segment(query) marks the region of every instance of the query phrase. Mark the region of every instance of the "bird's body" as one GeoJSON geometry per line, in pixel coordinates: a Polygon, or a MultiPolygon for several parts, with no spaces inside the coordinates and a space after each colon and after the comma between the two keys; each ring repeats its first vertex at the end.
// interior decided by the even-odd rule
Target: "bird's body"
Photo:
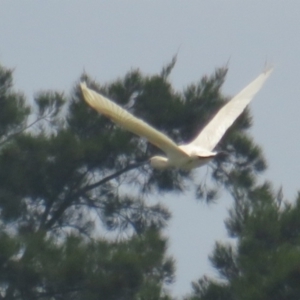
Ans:
{"type": "Polygon", "coordinates": [[[81,87],[85,101],[93,108],[113,121],[128,130],[140,136],[145,138],[151,143],[163,150],[167,155],[167,157],[157,156],[150,158],[150,163],[154,168],[163,169],[173,167],[186,170],[190,170],[204,165],[216,156],[218,152],[213,151],[216,146],[227,130],[244,110],[258,91],[260,90],[265,81],[269,76],[273,69],[269,69],[261,74],[238,94],[222,107],[218,112],[191,143],[184,145],[178,145],[168,137],[142,120],[135,117],[124,109],[105,97],[88,88],[85,83],[81,83],[81,87]]]}

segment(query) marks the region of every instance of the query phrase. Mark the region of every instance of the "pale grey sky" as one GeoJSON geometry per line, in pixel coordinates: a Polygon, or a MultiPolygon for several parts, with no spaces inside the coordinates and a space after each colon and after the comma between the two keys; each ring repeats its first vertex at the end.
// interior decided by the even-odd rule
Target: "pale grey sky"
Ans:
{"type": "MultiPolygon", "coordinates": [[[[177,64],[171,76],[174,86],[179,89],[199,79],[205,74],[211,74],[216,67],[224,66],[230,58],[229,71],[223,90],[228,95],[234,95],[259,74],[267,63],[276,66],[273,74],[251,105],[254,124],[252,131],[254,138],[263,148],[269,164],[269,169],[264,176],[274,182],[277,187],[282,184],[286,197],[293,199],[300,185],[298,179],[300,168],[299,158],[300,148],[299,134],[300,122],[299,114],[300,108],[300,38],[299,0],[290,1],[256,0],[242,1],[238,0],[148,1],[127,0],[121,1],[82,0],[62,1],[17,0],[11,1],[0,0],[0,63],[7,67],[15,68],[14,76],[17,89],[25,92],[29,99],[40,89],[57,89],[68,93],[80,74],[84,70],[100,82],[111,81],[124,74],[132,68],[138,68],[147,73],[159,72],[163,64],[168,63],[180,46],[177,64]]],[[[195,201],[188,193],[179,198],[172,196],[161,199],[174,215],[168,231],[170,238],[170,252],[177,260],[177,281],[172,288],[174,295],[181,295],[190,291],[190,282],[197,279],[205,273],[215,274],[206,257],[212,251],[215,240],[226,240],[226,233],[223,222],[231,203],[224,191],[217,205],[208,207],[195,201]]]]}

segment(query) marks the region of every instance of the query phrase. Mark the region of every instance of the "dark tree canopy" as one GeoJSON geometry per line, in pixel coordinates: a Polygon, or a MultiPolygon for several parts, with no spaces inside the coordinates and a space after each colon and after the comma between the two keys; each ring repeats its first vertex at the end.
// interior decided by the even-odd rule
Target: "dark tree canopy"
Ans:
{"type": "MultiPolygon", "coordinates": [[[[170,212],[160,204],[148,204],[147,197],[158,193],[183,192],[188,184],[194,183],[197,198],[209,201],[215,200],[216,192],[220,187],[228,189],[235,199],[237,204],[255,190],[256,175],[264,170],[266,165],[260,149],[246,132],[252,122],[248,111],[242,114],[220,142],[219,148],[229,153],[227,157],[220,157],[211,164],[209,184],[187,172],[175,170],[161,171],[154,170],[148,165],[136,168],[136,164],[159,152],[157,148],[117,126],[88,107],[84,101],[78,85],[79,81],[85,80],[90,87],[104,94],[168,135],[178,143],[189,142],[228,99],[222,94],[221,89],[228,68],[219,68],[210,76],[204,76],[199,82],[189,85],[181,92],[174,90],[168,76],[175,64],[176,57],[157,75],[146,75],[137,69],[108,84],[98,84],[85,73],[81,76],[70,95],[53,91],[39,92],[34,98],[35,103],[32,108],[26,102],[24,96],[13,90],[12,71],[0,66],[0,221],[0,299],[170,299],[163,286],[174,280],[174,260],[166,255],[167,239],[160,233],[170,219],[170,212]],[[106,239],[107,231],[114,233],[119,239],[106,239]]],[[[237,230],[235,220],[231,224],[232,232],[237,230]]]]}
{"type": "Polygon", "coordinates": [[[210,258],[213,265],[217,270],[221,280],[204,277],[193,284],[193,295],[185,299],[194,300],[224,300],[233,299],[250,300],[254,299],[263,300],[280,300],[284,299],[295,300],[300,298],[300,250],[300,193],[293,204],[283,201],[281,193],[277,194],[273,192],[270,184],[266,183],[255,188],[249,195],[247,200],[241,201],[231,211],[230,218],[226,221],[229,234],[237,238],[236,245],[216,243],[214,251],[210,258]]]}

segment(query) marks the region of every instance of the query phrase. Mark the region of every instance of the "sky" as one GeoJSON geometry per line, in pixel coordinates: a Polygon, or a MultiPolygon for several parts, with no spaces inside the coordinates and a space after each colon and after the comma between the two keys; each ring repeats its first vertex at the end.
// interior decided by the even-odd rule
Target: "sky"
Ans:
{"type": "MultiPolygon", "coordinates": [[[[15,87],[26,94],[30,102],[35,93],[41,90],[54,89],[68,93],[84,70],[100,83],[111,82],[133,68],[139,68],[143,73],[156,74],[178,52],[177,63],[170,77],[175,88],[180,90],[192,82],[196,82],[204,75],[213,73],[216,68],[228,64],[229,71],[222,91],[227,95],[234,95],[261,73],[266,65],[273,65],[275,70],[250,106],[253,117],[253,125],[251,132],[256,142],[263,148],[269,167],[261,178],[271,180],[276,188],[282,187],[286,199],[293,200],[299,188],[298,176],[300,172],[299,154],[300,150],[299,132],[300,124],[299,112],[300,108],[300,38],[299,0],[282,1],[262,0],[243,1],[237,0],[185,0],[122,1],[86,0],[47,1],[31,0],[0,0],[0,62],[4,67],[14,68],[15,87]]],[[[190,283],[205,274],[217,276],[208,259],[216,240],[228,241],[224,224],[228,208],[233,204],[224,191],[217,204],[208,206],[197,202],[189,192],[179,197],[168,195],[159,198],[174,214],[167,232],[170,238],[170,252],[177,261],[177,282],[170,288],[173,294],[179,296],[191,291],[190,283]]]]}

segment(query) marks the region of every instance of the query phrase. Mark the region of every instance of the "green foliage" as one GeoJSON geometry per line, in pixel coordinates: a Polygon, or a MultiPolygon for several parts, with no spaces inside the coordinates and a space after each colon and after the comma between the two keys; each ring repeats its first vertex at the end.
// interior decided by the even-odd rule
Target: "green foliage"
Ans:
{"type": "MultiPolygon", "coordinates": [[[[161,236],[161,230],[166,227],[170,214],[166,208],[159,204],[149,204],[146,200],[148,195],[170,192],[183,192],[193,181],[193,173],[174,170],[158,171],[145,164],[137,169],[137,165],[160,151],[152,145],[117,126],[87,106],[77,83],[70,95],[52,91],[41,92],[34,96],[34,107],[27,106],[22,95],[13,91],[11,71],[0,67],[0,172],[0,243],[0,291],[0,299],[130,299],[171,299],[163,287],[174,280],[174,261],[166,255],[167,240],[161,236]],[[109,233],[122,239],[103,239],[109,233]]],[[[85,74],[79,79],[86,81],[88,86],[104,94],[171,137],[178,143],[185,143],[194,138],[211,117],[228,99],[220,92],[228,69],[220,68],[214,74],[186,87],[183,92],[175,91],[168,77],[177,60],[175,56],[172,61],[164,67],[160,75],[144,75],[138,70],[133,70],[111,83],[102,86],[85,74]]],[[[212,163],[209,173],[209,183],[194,182],[197,198],[205,198],[208,202],[216,199],[219,187],[226,187],[236,199],[236,204],[249,211],[249,205],[244,207],[238,200],[248,197],[254,189],[257,173],[263,171],[266,165],[260,149],[245,132],[251,125],[250,112],[245,112],[223,139],[219,148],[227,152],[228,156],[220,156],[212,163]]],[[[225,268],[222,263],[229,255],[220,246],[218,263],[219,269],[225,268]]],[[[231,224],[233,234],[237,234],[237,221],[244,225],[238,217],[231,224]]],[[[223,272],[225,277],[231,272],[230,267],[223,272]]]]}
{"type": "Polygon", "coordinates": [[[12,70],[6,69],[0,65],[0,122],[0,146],[6,142],[9,137],[23,128],[26,122],[26,120],[30,112],[30,108],[25,104],[25,99],[23,95],[12,90],[13,82],[12,74],[12,70]]]}
{"type": "Polygon", "coordinates": [[[299,299],[300,295],[299,281],[300,277],[300,254],[299,250],[300,244],[300,195],[296,200],[294,205],[280,203],[268,183],[254,189],[249,194],[249,198],[240,202],[240,207],[236,206],[232,209],[230,218],[227,222],[227,227],[231,235],[237,237],[236,246],[217,243],[212,256],[210,258],[212,263],[224,281],[218,281],[206,278],[201,279],[193,285],[194,289],[193,295],[187,299],[199,300],[212,299],[226,300],[231,299],[251,300],[258,299],[264,300],[299,299]]]}
{"type": "Polygon", "coordinates": [[[109,242],[102,240],[84,242],[80,237],[72,235],[67,236],[63,243],[58,243],[53,239],[45,238],[44,234],[36,234],[23,236],[22,240],[13,238],[3,234],[0,238],[0,249],[1,253],[0,264],[2,271],[0,277],[2,283],[9,283],[6,293],[6,299],[57,299],[102,299],[140,299],[153,286],[155,299],[160,299],[161,290],[163,282],[173,282],[173,264],[171,259],[164,259],[164,253],[166,246],[166,242],[157,231],[149,230],[142,236],[136,236],[130,239],[118,242],[109,242]],[[10,256],[15,252],[15,257],[10,256]]]}

